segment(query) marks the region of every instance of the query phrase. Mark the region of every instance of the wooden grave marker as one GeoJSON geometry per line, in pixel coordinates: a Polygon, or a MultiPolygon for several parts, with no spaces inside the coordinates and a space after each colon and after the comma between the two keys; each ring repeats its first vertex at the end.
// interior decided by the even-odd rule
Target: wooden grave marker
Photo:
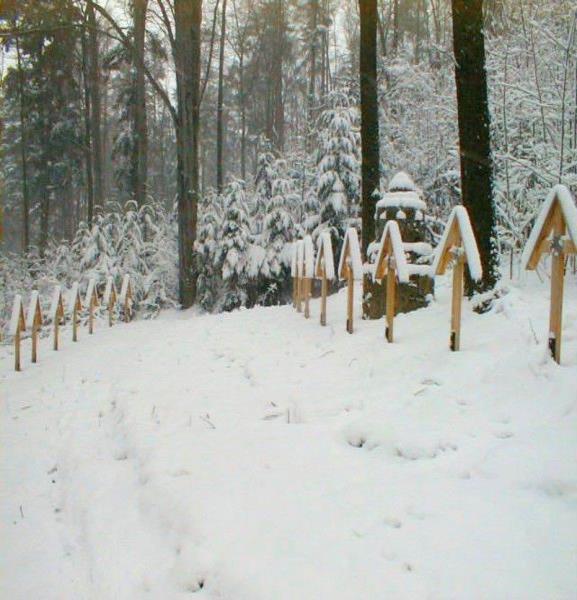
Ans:
{"type": "Polygon", "coordinates": [[[460,350],[461,310],[463,293],[464,271],[465,262],[468,266],[471,278],[477,281],[482,278],[482,267],[475,238],[466,208],[461,205],[453,207],[440,242],[436,250],[432,271],[433,276],[444,274],[449,263],[454,262],[453,274],[451,324],[450,347],[452,351],[460,350]]]}
{"type": "Polygon", "coordinates": [[[69,296],[68,305],[68,309],[71,315],[72,321],[72,338],[73,342],[77,342],[78,338],[78,320],[79,312],[83,309],[79,291],[79,286],[78,282],[74,282],[70,291],[69,296]]]}
{"type": "Polygon", "coordinates": [[[551,191],[541,209],[522,254],[521,267],[527,270],[535,270],[543,254],[548,253],[552,256],[551,275],[551,292],[549,333],[548,344],[550,352],[556,362],[560,364],[561,352],[562,322],[565,263],[566,256],[577,254],[577,208],[569,190],[564,185],[557,185],[551,191]]]}
{"type": "Polygon", "coordinates": [[[116,303],[117,299],[116,286],[115,288],[113,277],[109,276],[107,279],[107,281],[103,297],[103,305],[106,306],[108,313],[108,319],[110,328],[113,324],[113,315],[114,307],[116,303]]]}
{"type": "Polygon", "coordinates": [[[359,243],[357,232],[355,228],[351,227],[346,230],[339,262],[338,273],[339,279],[343,280],[347,280],[347,316],[346,329],[349,333],[353,334],[353,325],[354,283],[355,280],[362,280],[363,274],[363,269],[359,243]]]}
{"type": "Polygon", "coordinates": [[[58,284],[54,289],[50,311],[49,315],[52,321],[53,327],[53,348],[56,352],[59,347],[59,327],[64,321],[65,316],[63,298],[61,288],[58,284]]]}
{"type": "Polygon", "coordinates": [[[15,363],[15,371],[21,371],[21,333],[26,330],[26,322],[24,316],[23,304],[21,295],[17,294],[14,297],[10,322],[8,332],[14,339],[15,363]]]}
{"type": "Polygon", "coordinates": [[[303,283],[304,307],[304,315],[307,320],[310,316],[310,300],[312,285],[312,281],[314,277],[314,264],[315,260],[314,251],[314,245],[310,235],[306,235],[303,241],[304,246],[303,283]]]}
{"type": "Polygon", "coordinates": [[[297,312],[302,312],[303,286],[304,264],[304,241],[299,239],[296,243],[296,262],[297,282],[296,305],[297,312]]]}
{"type": "Polygon", "coordinates": [[[120,294],[118,299],[123,309],[124,319],[125,322],[129,322],[132,318],[132,307],[133,301],[132,288],[129,274],[125,274],[122,283],[120,294]]]}
{"type": "Polygon", "coordinates": [[[403,283],[409,283],[409,272],[400,231],[397,221],[389,220],[386,224],[381,239],[373,278],[380,281],[386,277],[385,297],[386,301],[386,324],[385,337],[389,343],[393,343],[396,289],[397,280],[403,283]]]}
{"type": "Polygon", "coordinates": [[[321,300],[320,323],[324,327],[326,324],[326,311],[328,287],[328,280],[334,280],[335,276],[334,260],[330,232],[324,230],[320,235],[317,242],[318,247],[315,267],[315,274],[316,278],[321,280],[321,300]]]}
{"type": "Polygon", "coordinates": [[[94,278],[89,279],[89,280],[85,296],[85,300],[84,302],[85,306],[88,306],[89,312],[89,334],[93,334],[94,326],[94,314],[95,308],[99,306],[99,302],[96,287],[96,283],[94,278]]]}
{"type": "Polygon", "coordinates": [[[291,266],[292,288],[292,300],[293,308],[296,308],[297,304],[298,279],[297,272],[297,243],[293,241],[291,252],[291,266]]]}
{"type": "Polygon", "coordinates": [[[26,327],[31,333],[32,342],[31,361],[32,363],[36,363],[38,356],[38,335],[43,323],[43,317],[39,297],[38,290],[33,290],[31,294],[27,315],[26,327]]]}

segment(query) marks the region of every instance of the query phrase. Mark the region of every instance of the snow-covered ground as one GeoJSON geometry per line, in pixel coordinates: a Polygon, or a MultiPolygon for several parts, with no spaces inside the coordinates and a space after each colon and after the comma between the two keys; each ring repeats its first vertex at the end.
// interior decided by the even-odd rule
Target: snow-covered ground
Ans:
{"type": "Polygon", "coordinates": [[[250,310],[215,316],[170,312],[155,320],[108,327],[99,321],[94,337],[81,330],[79,343],[73,344],[66,330],[60,353],[52,352],[48,338],[41,341],[39,365],[29,364],[29,341],[24,344],[23,372],[14,374],[11,348],[0,348],[1,466],[0,597],[8,599],[110,599],[195,597],[228,600],[360,600],[385,599],[574,600],[577,596],[577,287],[574,276],[567,278],[561,367],[547,358],[548,285],[531,274],[524,285],[512,285],[489,314],[477,315],[465,303],[461,353],[448,352],[449,293],[442,284],[433,306],[395,320],[396,344],[385,344],[383,323],[356,319],[354,336],[345,332],[345,292],[329,299],[327,328],[318,326],[318,301],[314,300],[309,322],[289,307],[250,310]]]}

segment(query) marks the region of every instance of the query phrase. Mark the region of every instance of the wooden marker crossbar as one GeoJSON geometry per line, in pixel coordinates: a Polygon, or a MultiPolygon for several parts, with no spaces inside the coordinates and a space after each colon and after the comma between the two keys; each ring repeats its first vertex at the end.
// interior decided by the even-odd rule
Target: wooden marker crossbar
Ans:
{"type": "Polygon", "coordinates": [[[43,317],[39,299],[38,291],[34,290],[31,295],[27,316],[27,327],[31,332],[32,345],[31,358],[32,363],[36,363],[38,359],[38,335],[43,323],[43,317]]]}
{"type": "Polygon", "coordinates": [[[354,283],[355,279],[362,279],[363,271],[357,232],[354,228],[349,228],[346,232],[341,253],[338,272],[339,278],[347,281],[347,312],[346,331],[352,334],[353,330],[354,283]]]}
{"type": "Polygon", "coordinates": [[[328,279],[333,280],[335,276],[334,262],[331,237],[329,231],[325,231],[320,234],[317,242],[318,248],[315,266],[315,277],[321,280],[321,299],[320,322],[322,326],[326,326],[327,307],[328,279]]]}
{"type": "Polygon", "coordinates": [[[72,322],[72,341],[77,343],[78,339],[78,325],[79,313],[82,309],[82,304],[79,291],[79,286],[78,282],[74,282],[71,289],[69,297],[69,309],[71,314],[72,322]]]}
{"type": "Polygon", "coordinates": [[[119,299],[120,305],[121,303],[123,309],[124,317],[125,322],[129,322],[132,318],[132,305],[133,301],[132,288],[129,274],[125,274],[123,279],[119,299]]]}
{"type": "Polygon", "coordinates": [[[56,286],[53,293],[53,297],[49,316],[52,320],[53,326],[53,348],[56,352],[59,347],[59,327],[64,321],[65,316],[62,292],[60,286],[56,286]]]}
{"type": "Polygon", "coordinates": [[[524,250],[522,258],[522,266],[528,270],[535,270],[543,254],[551,254],[551,292],[548,346],[552,357],[559,365],[561,358],[563,295],[566,256],[577,254],[577,208],[568,189],[562,185],[557,185],[552,189],[539,214],[524,250]]]}
{"type": "Polygon", "coordinates": [[[8,333],[15,338],[14,339],[15,363],[14,362],[15,371],[21,371],[21,333],[26,330],[26,322],[24,316],[22,297],[18,294],[14,296],[11,318],[8,333]]]}
{"type": "Polygon", "coordinates": [[[379,250],[375,267],[374,275],[374,279],[381,280],[386,277],[385,295],[386,313],[386,324],[385,337],[388,342],[392,343],[394,339],[394,325],[397,279],[402,282],[409,282],[409,277],[408,266],[406,260],[405,253],[399,228],[396,221],[392,220],[387,222],[379,246],[379,250]]]}
{"type": "Polygon", "coordinates": [[[432,268],[433,275],[444,274],[450,262],[454,264],[453,272],[451,318],[450,349],[457,352],[460,348],[462,300],[463,294],[464,268],[467,263],[472,280],[479,280],[482,276],[482,268],[475,238],[467,211],[464,206],[455,206],[451,212],[441,240],[435,254],[435,258],[432,268]]]}
{"type": "Polygon", "coordinates": [[[113,277],[109,275],[106,285],[103,297],[103,304],[107,307],[109,327],[112,327],[113,323],[113,319],[114,307],[116,303],[117,299],[117,295],[116,290],[114,283],[113,277]]]}
{"type": "Polygon", "coordinates": [[[89,281],[85,297],[85,305],[88,306],[89,312],[89,334],[93,334],[94,326],[94,314],[95,308],[99,306],[99,302],[96,288],[96,284],[95,280],[91,278],[89,281]]]}

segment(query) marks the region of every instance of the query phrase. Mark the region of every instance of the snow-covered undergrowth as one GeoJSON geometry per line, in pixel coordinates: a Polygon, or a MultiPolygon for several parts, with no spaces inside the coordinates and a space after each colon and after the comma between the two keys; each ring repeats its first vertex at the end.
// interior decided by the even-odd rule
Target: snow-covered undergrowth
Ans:
{"type": "Polygon", "coordinates": [[[237,600],[446,599],[573,600],[577,584],[577,287],[572,276],[566,282],[562,366],[547,357],[548,284],[531,275],[524,285],[511,285],[489,314],[477,315],[465,303],[461,353],[448,352],[449,290],[443,282],[431,307],[396,319],[396,344],[384,342],[384,323],[356,321],[354,336],[345,332],[345,291],[329,299],[327,328],[318,326],[318,301],[314,301],[309,322],[290,307],[260,308],[212,316],[167,311],[156,320],[106,328],[101,323],[92,337],[83,332],[77,345],[65,338],[58,354],[42,339],[39,365],[29,365],[26,340],[22,373],[13,373],[10,347],[1,348],[1,468],[0,597],[14,599],[105,599],[194,597],[237,600]]]}

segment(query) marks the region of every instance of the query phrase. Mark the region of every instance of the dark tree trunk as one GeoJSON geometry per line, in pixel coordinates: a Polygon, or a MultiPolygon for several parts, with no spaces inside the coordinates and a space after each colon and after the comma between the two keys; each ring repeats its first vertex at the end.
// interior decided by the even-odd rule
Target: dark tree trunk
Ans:
{"type": "Polygon", "coordinates": [[[308,97],[308,105],[309,133],[307,141],[309,150],[312,149],[313,138],[313,134],[315,128],[316,114],[315,108],[316,98],[317,57],[317,44],[318,14],[319,11],[318,0],[311,0],[310,5],[310,29],[309,33],[310,37],[310,57],[309,74],[308,97]]]}
{"type": "Polygon", "coordinates": [[[284,151],[285,131],[284,94],[283,93],[283,69],[284,51],[285,21],[283,0],[276,0],[276,25],[275,46],[274,51],[275,59],[272,64],[273,68],[273,130],[273,141],[275,149],[280,153],[284,151]]]}
{"type": "Polygon", "coordinates": [[[378,113],[377,80],[377,38],[376,34],[377,14],[377,0],[360,0],[360,82],[361,104],[361,134],[362,156],[362,253],[366,256],[367,247],[375,238],[374,216],[377,199],[374,192],[379,190],[379,136],[378,113]]]}
{"type": "Polygon", "coordinates": [[[91,99],[89,79],[88,54],[88,44],[86,31],[84,31],[81,38],[82,46],[82,70],[84,89],[84,126],[85,132],[84,155],[86,185],[87,211],[87,222],[89,227],[92,227],[94,211],[94,188],[93,165],[94,167],[91,121],[90,115],[91,111],[91,99]]]}
{"type": "Polygon", "coordinates": [[[194,245],[196,238],[198,199],[199,193],[199,133],[200,69],[202,0],[174,0],[175,22],[175,62],[177,77],[177,168],[179,245],[179,299],[183,308],[189,308],[195,301],[197,276],[194,261],[194,245]]]}
{"type": "Polygon", "coordinates": [[[223,193],[224,177],[223,148],[224,139],[223,114],[223,98],[224,90],[223,86],[224,72],[224,57],[226,30],[226,10],[227,0],[223,0],[221,20],[220,46],[219,59],[218,91],[217,106],[217,131],[216,150],[217,154],[216,161],[216,168],[217,176],[216,187],[219,194],[223,193]]]}
{"type": "Polygon", "coordinates": [[[469,212],[472,224],[476,237],[483,267],[483,281],[475,284],[468,282],[469,293],[474,290],[483,291],[493,288],[497,279],[497,252],[495,244],[495,211],[493,195],[493,172],[490,142],[490,121],[485,60],[483,24],[483,0],[452,0],[452,6],[456,85],[458,109],[462,202],[469,212]]]}
{"type": "Polygon", "coordinates": [[[104,195],[103,188],[103,159],[101,117],[101,90],[100,79],[99,48],[97,26],[94,10],[92,4],[88,3],[87,8],[88,32],[87,46],[89,71],[88,72],[88,79],[90,98],[90,125],[93,173],[94,195],[94,206],[103,206],[104,195]]]}
{"type": "Polygon", "coordinates": [[[28,183],[28,169],[26,116],[24,96],[24,76],[22,68],[20,46],[18,37],[16,37],[17,64],[18,72],[19,101],[21,138],[20,141],[20,152],[22,176],[22,209],[23,217],[22,221],[23,227],[23,241],[22,248],[24,253],[29,252],[30,240],[30,203],[28,183]]]}
{"type": "Polygon", "coordinates": [[[146,93],[144,64],[146,15],[148,0],[134,0],[133,16],[134,28],[134,56],[133,60],[135,73],[134,90],[135,95],[134,102],[134,147],[132,163],[133,191],[135,200],[140,207],[146,202],[147,194],[147,174],[148,140],[146,106],[146,93]]]}
{"type": "MultiPolygon", "coordinates": [[[[360,0],[360,78],[361,112],[362,186],[362,229],[361,248],[363,256],[366,260],[368,247],[375,237],[375,226],[374,219],[379,186],[379,136],[378,113],[377,78],[377,0],[360,0]]],[[[371,303],[373,285],[370,277],[365,277],[363,284],[364,291],[363,308],[363,318],[372,318],[371,303]]]]}

